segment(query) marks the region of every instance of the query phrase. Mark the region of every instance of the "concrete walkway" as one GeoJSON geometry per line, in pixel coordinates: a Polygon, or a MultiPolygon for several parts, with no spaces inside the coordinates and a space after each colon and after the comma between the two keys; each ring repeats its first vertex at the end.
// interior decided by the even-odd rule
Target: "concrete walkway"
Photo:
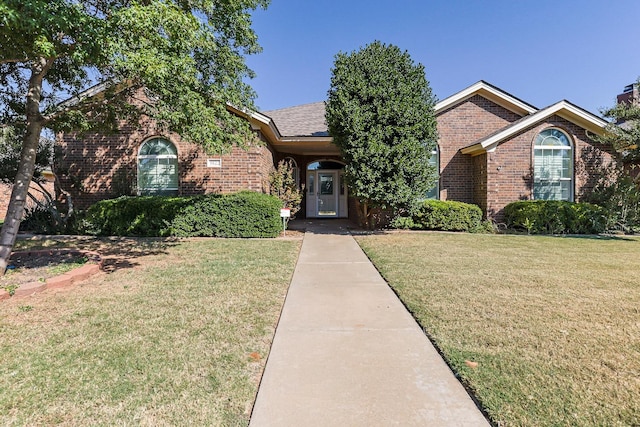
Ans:
{"type": "Polygon", "coordinates": [[[251,427],[274,426],[485,426],[489,424],[426,337],[419,326],[384,281],[341,222],[315,222],[307,229],[299,258],[270,353],[250,422],[251,427]]]}

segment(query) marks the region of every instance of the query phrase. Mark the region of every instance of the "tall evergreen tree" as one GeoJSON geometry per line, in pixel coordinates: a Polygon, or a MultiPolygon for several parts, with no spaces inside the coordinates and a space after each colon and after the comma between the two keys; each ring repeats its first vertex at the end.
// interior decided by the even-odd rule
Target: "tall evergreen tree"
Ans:
{"type": "Polygon", "coordinates": [[[234,143],[241,143],[249,132],[245,122],[227,112],[225,106],[227,102],[239,107],[251,107],[254,94],[244,79],[253,75],[244,62],[244,55],[259,52],[257,38],[251,27],[251,11],[258,7],[267,7],[269,0],[1,0],[0,8],[0,123],[23,128],[21,159],[8,210],[0,235],[0,274],[4,273],[19,226],[33,173],[36,154],[42,130],[87,130],[92,127],[114,127],[118,119],[124,118],[133,122],[143,113],[155,118],[169,129],[178,132],[187,140],[201,144],[208,150],[220,150],[234,143]],[[79,94],[96,82],[103,82],[100,95],[59,104],[63,98],[79,94]],[[140,102],[145,108],[133,110],[127,101],[139,88],[145,88],[146,96],[140,102]]]}
{"type": "Polygon", "coordinates": [[[333,68],[326,111],[326,120],[335,144],[340,148],[346,162],[345,174],[351,195],[359,200],[362,220],[365,226],[371,227],[372,212],[379,209],[409,209],[435,185],[436,173],[428,162],[437,140],[436,121],[434,115],[435,98],[426,79],[423,65],[414,63],[409,54],[394,46],[376,41],[357,51],[337,54],[333,68]]]}

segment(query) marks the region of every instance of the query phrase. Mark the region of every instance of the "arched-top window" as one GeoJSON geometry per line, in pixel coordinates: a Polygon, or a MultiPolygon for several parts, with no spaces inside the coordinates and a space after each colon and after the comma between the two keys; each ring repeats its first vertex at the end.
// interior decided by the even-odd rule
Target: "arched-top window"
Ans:
{"type": "Polygon", "coordinates": [[[538,134],[534,142],[533,151],[534,174],[533,193],[533,198],[537,200],[564,200],[571,201],[573,197],[573,151],[571,142],[568,136],[559,129],[551,128],[543,131],[538,134]]]}
{"type": "Polygon", "coordinates": [[[440,176],[439,165],[439,153],[437,145],[432,152],[428,162],[429,166],[433,166],[435,168],[436,176],[437,180],[435,186],[429,190],[426,194],[426,199],[439,199],[439,180],[440,176]]]}
{"type": "Polygon", "coordinates": [[[176,147],[167,139],[158,137],[150,139],[144,142],[140,148],[138,156],[138,177],[137,181],[139,194],[144,195],[156,194],[163,195],[173,195],[178,193],[178,159],[176,147]]]}
{"type": "Polygon", "coordinates": [[[344,169],[345,165],[336,161],[330,160],[321,160],[308,164],[307,170],[337,170],[344,169]]]}

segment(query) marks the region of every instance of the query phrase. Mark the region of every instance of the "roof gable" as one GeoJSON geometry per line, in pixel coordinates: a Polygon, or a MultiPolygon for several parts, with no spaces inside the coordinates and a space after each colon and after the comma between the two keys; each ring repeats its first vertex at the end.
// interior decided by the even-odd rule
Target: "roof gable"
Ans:
{"type": "Polygon", "coordinates": [[[554,115],[561,117],[595,134],[601,135],[605,132],[605,127],[608,123],[603,119],[565,100],[562,100],[533,114],[526,116],[521,119],[502,129],[477,141],[476,143],[461,150],[463,154],[477,155],[485,152],[489,152],[495,150],[499,143],[508,139],[520,132],[554,115]]]}
{"type": "Polygon", "coordinates": [[[479,95],[521,116],[531,114],[537,111],[535,107],[482,80],[457,93],[446,98],[435,105],[435,113],[438,114],[448,109],[465,101],[475,95],[479,95]]]}

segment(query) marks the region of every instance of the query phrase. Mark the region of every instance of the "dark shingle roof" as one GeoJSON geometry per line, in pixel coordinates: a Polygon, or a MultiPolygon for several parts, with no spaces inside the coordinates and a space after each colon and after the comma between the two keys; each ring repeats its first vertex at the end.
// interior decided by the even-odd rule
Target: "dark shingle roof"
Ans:
{"type": "Polygon", "coordinates": [[[325,102],[316,102],[308,104],[281,109],[262,112],[272,119],[280,132],[281,136],[329,136],[325,119],[325,102]]]}

